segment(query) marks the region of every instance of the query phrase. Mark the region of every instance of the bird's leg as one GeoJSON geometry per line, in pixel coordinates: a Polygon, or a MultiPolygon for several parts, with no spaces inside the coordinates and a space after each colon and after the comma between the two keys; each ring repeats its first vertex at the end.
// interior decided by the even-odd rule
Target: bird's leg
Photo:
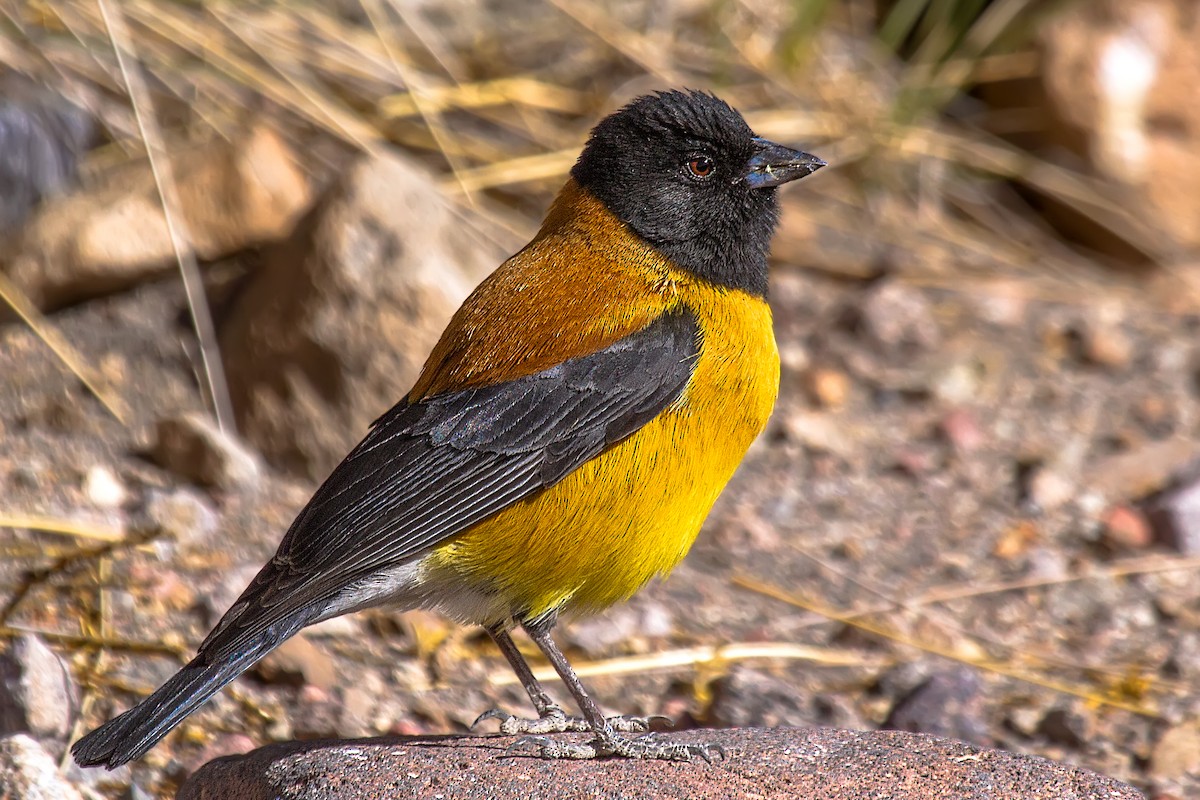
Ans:
{"type": "Polygon", "coordinates": [[[529,736],[518,741],[514,747],[533,746],[540,757],[556,759],[590,759],[607,756],[678,761],[690,761],[696,755],[710,762],[714,755],[725,755],[721,749],[710,745],[672,744],[654,740],[653,734],[638,738],[619,737],[617,728],[605,718],[595,701],[590,697],[564,655],[554,642],[550,634],[554,622],[552,618],[522,623],[523,627],[549,660],[575,699],[594,738],[588,743],[565,742],[542,736],[529,736]]]}
{"type": "MultiPolygon", "coordinates": [[[[507,734],[540,734],[573,731],[588,731],[592,728],[588,720],[578,717],[568,717],[560,707],[549,696],[535,676],[508,633],[502,626],[487,627],[488,632],[516,674],[538,714],[538,719],[527,719],[514,716],[498,709],[487,710],[475,720],[472,727],[487,719],[500,719],[500,732],[507,734]]],[[[639,732],[648,730],[652,717],[615,717],[608,720],[615,730],[639,732]]]]}

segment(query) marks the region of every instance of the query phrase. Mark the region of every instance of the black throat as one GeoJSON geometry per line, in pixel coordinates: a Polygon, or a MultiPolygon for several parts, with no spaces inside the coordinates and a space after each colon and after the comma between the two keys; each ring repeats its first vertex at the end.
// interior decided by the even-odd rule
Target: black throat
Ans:
{"type": "Polygon", "coordinates": [[[611,179],[611,173],[590,169],[588,163],[577,163],[571,174],[580,185],[591,193],[622,222],[676,266],[718,286],[743,291],[760,298],[766,298],[768,290],[768,251],[779,217],[775,189],[759,190],[745,195],[718,214],[708,214],[694,226],[683,224],[689,230],[687,236],[680,236],[681,220],[672,215],[655,214],[643,201],[643,188],[637,178],[619,183],[611,179]]]}

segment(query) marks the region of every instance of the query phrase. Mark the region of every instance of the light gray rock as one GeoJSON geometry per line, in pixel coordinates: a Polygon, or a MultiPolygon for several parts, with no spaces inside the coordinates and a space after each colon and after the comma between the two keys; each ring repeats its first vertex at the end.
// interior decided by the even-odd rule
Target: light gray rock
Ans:
{"type": "Polygon", "coordinates": [[[26,634],[15,639],[7,651],[0,655],[0,734],[29,733],[40,738],[65,738],[69,733],[74,712],[76,692],[67,665],[37,636],[26,634]]]}
{"type": "Polygon", "coordinates": [[[145,513],[150,525],[168,536],[171,540],[185,544],[206,542],[219,527],[219,517],[207,501],[195,491],[186,489],[178,489],[171,491],[154,491],[150,493],[145,506],[145,513]]]}
{"type": "Polygon", "coordinates": [[[50,754],[34,739],[22,733],[0,738],[0,798],[19,800],[82,800],[80,793],[62,776],[50,754]]]}
{"type": "Polygon", "coordinates": [[[1148,505],[1148,516],[1156,539],[1176,552],[1186,556],[1200,555],[1200,468],[1194,465],[1186,471],[1190,474],[1174,486],[1160,493],[1148,505]]]}

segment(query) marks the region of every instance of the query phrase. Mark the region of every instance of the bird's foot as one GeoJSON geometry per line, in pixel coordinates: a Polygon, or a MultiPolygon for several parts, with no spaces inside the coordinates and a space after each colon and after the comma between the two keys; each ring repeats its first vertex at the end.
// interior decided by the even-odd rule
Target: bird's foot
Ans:
{"type": "Polygon", "coordinates": [[[587,742],[566,742],[543,736],[524,736],[508,748],[510,752],[523,752],[546,759],[564,759],[587,760],[612,756],[633,759],[689,762],[698,757],[711,764],[716,756],[726,757],[725,751],[720,745],[671,743],[658,741],[653,733],[636,739],[617,736],[614,731],[608,731],[587,742]]]}
{"type": "MultiPolygon", "coordinates": [[[[485,720],[496,719],[500,721],[500,732],[507,735],[526,734],[541,734],[571,732],[586,732],[591,730],[589,723],[581,717],[568,717],[561,709],[554,707],[536,719],[517,717],[498,709],[491,709],[480,715],[471,726],[473,728],[485,720]]],[[[655,720],[663,720],[670,723],[670,719],[661,715],[650,715],[646,716],[622,716],[610,717],[605,720],[614,732],[645,732],[650,730],[651,723],[655,720]]]]}

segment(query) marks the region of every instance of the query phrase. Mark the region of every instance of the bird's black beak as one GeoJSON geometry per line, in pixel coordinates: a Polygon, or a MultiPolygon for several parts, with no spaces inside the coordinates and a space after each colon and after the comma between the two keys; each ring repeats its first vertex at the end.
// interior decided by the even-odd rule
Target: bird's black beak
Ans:
{"type": "Polygon", "coordinates": [[[743,179],[752,188],[757,189],[773,187],[807,176],[826,165],[825,161],[813,155],[779,145],[768,140],[756,137],[752,140],[757,149],[756,154],[747,163],[748,171],[743,179]]]}

